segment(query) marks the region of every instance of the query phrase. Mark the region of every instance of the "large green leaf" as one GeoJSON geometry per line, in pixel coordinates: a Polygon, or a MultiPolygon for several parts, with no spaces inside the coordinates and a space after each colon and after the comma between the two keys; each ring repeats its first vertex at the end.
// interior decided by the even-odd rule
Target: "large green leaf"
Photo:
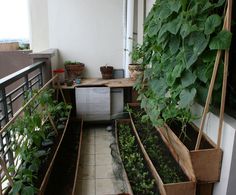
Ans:
{"type": "Polygon", "coordinates": [[[213,37],[209,45],[210,49],[213,50],[224,50],[229,49],[231,43],[232,33],[228,31],[224,30],[220,31],[215,37],[213,37]]]}
{"type": "Polygon", "coordinates": [[[179,0],[175,0],[171,1],[168,1],[168,3],[170,10],[176,12],[177,14],[181,6],[181,4],[179,0]]]}
{"type": "Polygon", "coordinates": [[[156,94],[159,96],[164,96],[166,92],[167,88],[168,87],[166,82],[164,78],[159,78],[161,79],[155,79],[150,81],[150,86],[151,88],[155,93],[156,94]]]}
{"type": "Polygon", "coordinates": [[[153,36],[158,34],[156,33],[160,30],[161,26],[161,22],[157,20],[152,20],[149,25],[148,27],[148,31],[147,32],[149,36],[149,37],[153,37],[153,36]]]}
{"type": "Polygon", "coordinates": [[[171,33],[175,35],[177,34],[181,26],[182,19],[180,15],[178,17],[171,21],[172,22],[167,23],[167,30],[171,33]]]}
{"type": "Polygon", "coordinates": [[[179,105],[182,109],[183,108],[190,106],[192,104],[197,92],[195,88],[190,89],[192,90],[185,89],[181,92],[179,97],[180,97],[179,105]]]}
{"type": "Polygon", "coordinates": [[[18,195],[23,185],[22,181],[17,181],[13,183],[12,195],[18,195]]]}
{"type": "Polygon", "coordinates": [[[191,32],[198,30],[196,25],[191,25],[190,22],[185,22],[181,25],[180,34],[183,39],[188,36],[191,32]]]}
{"type": "Polygon", "coordinates": [[[175,54],[179,49],[180,43],[180,39],[176,36],[172,36],[174,37],[171,37],[169,45],[169,47],[171,54],[175,54]]]}
{"type": "Polygon", "coordinates": [[[211,34],[215,31],[216,27],[218,27],[221,23],[221,18],[218,14],[214,14],[210,16],[209,16],[206,21],[205,26],[205,28],[204,32],[206,35],[210,35],[211,34]]]}
{"type": "Polygon", "coordinates": [[[167,3],[163,2],[162,4],[161,2],[160,8],[159,8],[157,13],[157,17],[163,20],[164,19],[168,18],[171,14],[173,12],[169,7],[167,3]]]}
{"type": "Polygon", "coordinates": [[[195,74],[190,71],[186,71],[181,78],[181,81],[182,87],[187,87],[193,84],[196,80],[196,78],[197,78],[195,74]]]}

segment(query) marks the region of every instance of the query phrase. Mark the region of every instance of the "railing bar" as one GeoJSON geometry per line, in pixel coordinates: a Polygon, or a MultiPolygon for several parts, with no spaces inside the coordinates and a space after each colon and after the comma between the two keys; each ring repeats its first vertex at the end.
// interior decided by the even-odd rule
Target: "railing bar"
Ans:
{"type": "Polygon", "coordinates": [[[32,81],[33,80],[41,74],[41,72],[40,72],[36,74],[30,78],[29,77],[29,81],[32,81]]]}
{"type": "Polygon", "coordinates": [[[20,93],[12,99],[12,101],[7,103],[9,106],[9,103],[16,101],[18,98],[24,94],[24,92],[22,92],[20,93]]]}
{"type": "Polygon", "coordinates": [[[23,83],[18,87],[13,90],[7,94],[6,93],[6,97],[7,97],[15,93],[21,89],[22,91],[23,89],[26,84],[25,82],[23,83]]]}
{"type": "Polygon", "coordinates": [[[40,81],[39,83],[40,80],[38,80],[36,81],[30,85],[31,88],[38,83],[40,84],[40,81]]]}
{"type": "Polygon", "coordinates": [[[1,79],[0,80],[0,88],[2,88],[6,86],[23,77],[24,75],[29,73],[33,71],[39,67],[45,64],[43,63],[45,62],[40,61],[42,62],[38,62],[28,66],[20,70],[5,77],[1,79]]]}
{"type": "Polygon", "coordinates": [[[15,121],[13,120],[15,120],[17,116],[19,116],[32,101],[47,87],[57,78],[57,75],[56,75],[51,79],[41,88],[39,90],[27,103],[16,112],[12,119],[8,122],[7,123],[0,131],[0,133],[1,133],[10,126],[11,123],[15,121]]]}

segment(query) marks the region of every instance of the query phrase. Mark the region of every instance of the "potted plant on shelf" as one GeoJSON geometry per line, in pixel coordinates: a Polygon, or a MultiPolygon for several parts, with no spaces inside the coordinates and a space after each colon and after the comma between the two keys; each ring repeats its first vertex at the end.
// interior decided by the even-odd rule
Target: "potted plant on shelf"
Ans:
{"type": "Polygon", "coordinates": [[[109,66],[105,65],[106,66],[101,66],[100,69],[102,76],[103,79],[112,79],[113,73],[113,66],[109,66]]]}
{"type": "Polygon", "coordinates": [[[85,67],[84,63],[82,63],[77,61],[71,62],[73,61],[65,61],[64,64],[66,70],[68,74],[69,79],[71,80],[75,80],[76,78],[80,78],[82,77],[82,73],[84,72],[85,67]]]}

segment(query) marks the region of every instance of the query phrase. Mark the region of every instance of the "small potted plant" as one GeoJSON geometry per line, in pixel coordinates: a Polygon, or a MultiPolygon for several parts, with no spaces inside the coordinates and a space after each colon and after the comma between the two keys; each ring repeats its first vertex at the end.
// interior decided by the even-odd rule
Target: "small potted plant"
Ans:
{"type": "Polygon", "coordinates": [[[113,66],[109,66],[105,65],[106,66],[101,66],[100,69],[102,76],[103,79],[112,79],[113,73],[113,66]]]}
{"type": "Polygon", "coordinates": [[[74,80],[77,78],[81,78],[83,72],[85,67],[84,63],[82,63],[77,61],[71,62],[73,61],[65,61],[64,64],[66,70],[68,74],[69,79],[74,80]]]}

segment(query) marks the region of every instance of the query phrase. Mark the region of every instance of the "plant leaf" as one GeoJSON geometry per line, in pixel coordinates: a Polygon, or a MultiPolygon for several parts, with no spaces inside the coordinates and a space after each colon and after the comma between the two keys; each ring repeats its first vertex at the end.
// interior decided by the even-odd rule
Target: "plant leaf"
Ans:
{"type": "Polygon", "coordinates": [[[218,14],[214,14],[210,16],[209,16],[206,21],[205,23],[205,27],[204,32],[207,36],[208,35],[212,34],[215,30],[215,28],[219,26],[221,23],[221,18],[218,14]]]}
{"type": "Polygon", "coordinates": [[[220,50],[218,49],[224,50],[229,49],[231,43],[232,33],[228,31],[224,30],[220,31],[215,37],[213,37],[209,45],[210,49],[213,50],[220,50]]]}
{"type": "Polygon", "coordinates": [[[18,195],[21,189],[23,184],[22,181],[17,181],[13,183],[13,187],[12,194],[14,195],[18,195]]]}
{"type": "Polygon", "coordinates": [[[197,77],[196,76],[195,74],[190,71],[186,71],[188,72],[185,72],[181,78],[181,83],[183,87],[187,87],[194,83],[195,82],[197,77]]]}
{"type": "Polygon", "coordinates": [[[166,92],[167,88],[167,86],[166,82],[164,78],[159,78],[161,79],[155,79],[150,81],[150,88],[159,96],[164,96],[166,92]]]}
{"type": "Polygon", "coordinates": [[[159,31],[161,27],[161,22],[156,21],[158,20],[153,21],[155,20],[152,20],[149,25],[148,28],[148,36],[151,37],[152,37],[157,34],[158,30],[159,31]]]}
{"type": "Polygon", "coordinates": [[[34,195],[35,194],[35,190],[33,186],[25,186],[24,188],[23,186],[22,193],[24,195],[34,195]]]}
{"type": "Polygon", "coordinates": [[[196,95],[196,91],[197,92],[195,88],[190,89],[192,90],[185,89],[181,92],[179,97],[180,97],[179,105],[181,108],[185,108],[191,105],[196,95]]]}
{"type": "Polygon", "coordinates": [[[181,17],[180,14],[177,18],[168,23],[167,24],[167,30],[171,33],[175,35],[176,35],[179,30],[181,26],[181,17]]]}

